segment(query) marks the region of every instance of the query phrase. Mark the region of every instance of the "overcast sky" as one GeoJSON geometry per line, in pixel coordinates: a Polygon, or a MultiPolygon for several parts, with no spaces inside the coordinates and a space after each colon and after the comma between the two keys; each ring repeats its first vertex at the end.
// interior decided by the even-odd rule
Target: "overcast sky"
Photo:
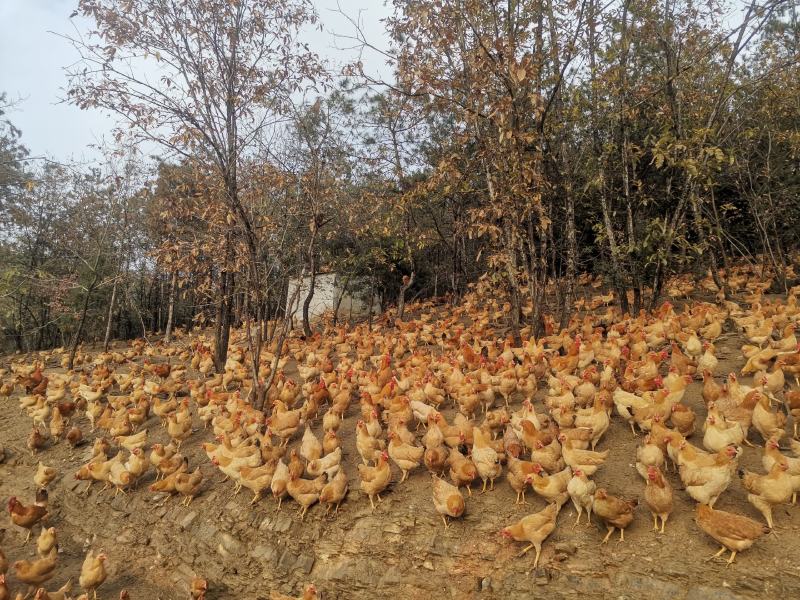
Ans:
{"type": "MultiPolygon", "coordinates": [[[[77,4],[77,0],[0,0],[0,92],[5,91],[11,99],[20,99],[19,105],[7,115],[22,132],[22,140],[33,156],[46,155],[58,161],[72,159],[94,159],[98,154],[88,146],[108,140],[113,121],[98,110],[82,111],[73,106],[60,103],[66,81],[63,68],[76,61],[77,55],[67,41],[50,32],[74,34],[76,28],[86,30],[90,24],[80,18],[68,19],[77,4]]],[[[314,50],[334,63],[343,64],[354,57],[354,53],[337,49],[348,45],[348,41],[335,38],[331,33],[352,34],[354,29],[336,10],[337,0],[313,0],[325,31],[309,31],[304,36],[314,50]]],[[[341,5],[348,15],[361,18],[364,29],[376,44],[383,46],[385,38],[380,20],[391,13],[382,0],[342,0],[341,5]]],[[[373,71],[386,69],[380,57],[366,55],[365,64],[373,71]]]]}

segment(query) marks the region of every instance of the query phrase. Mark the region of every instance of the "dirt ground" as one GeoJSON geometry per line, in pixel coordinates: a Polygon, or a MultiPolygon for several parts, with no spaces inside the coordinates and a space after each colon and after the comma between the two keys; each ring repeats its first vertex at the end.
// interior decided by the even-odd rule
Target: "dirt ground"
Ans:
{"type": "MultiPolygon", "coordinates": [[[[404,598],[638,598],[696,600],[800,597],[800,508],[787,506],[775,510],[777,534],[764,537],[727,569],[724,562],[705,562],[719,547],[693,523],[693,501],[682,490],[676,473],[667,475],[675,491],[675,505],[664,535],[653,533],[651,515],[642,502],[623,542],[600,546],[606,528],[574,526],[575,513],[570,502],[561,510],[556,531],[545,542],[539,568],[532,572],[533,553],[516,558],[523,545],[501,539],[499,529],[545,506],[544,500],[529,492],[527,506],[515,506],[515,494],[503,476],[493,492],[467,497],[467,513],[446,531],[433,507],[429,474],[421,467],[404,484],[394,484],[373,513],[367,498],[359,492],[354,433],[358,409],[354,402],[340,430],[351,489],[337,516],[323,517],[324,510],[315,505],[302,523],[290,498],[279,513],[271,497],[250,508],[250,493],[232,496],[233,483],[221,483],[222,474],[211,466],[199,445],[213,436],[195,416],[197,430],[182,448],[193,465],[200,464],[206,476],[203,493],[186,509],[177,500],[147,491],[155,475],[151,472],[127,496],[101,492],[96,483],[84,497],[85,482],[75,480],[73,474],[85,460],[86,446],[72,453],[64,441],[31,456],[25,445],[32,421],[18,408],[18,390],[11,398],[0,400],[0,441],[6,449],[6,462],[0,465],[0,497],[15,495],[29,505],[36,490],[32,479],[38,460],[58,469],[61,475],[50,485],[51,513],[49,524],[57,527],[60,547],[57,574],[47,585],[53,590],[72,577],[76,582],[86,548],[102,548],[109,556],[109,578],[100,589],[99,598],[115,598],[125,588],[133,599],[185,599],[188,582],[196,575],[209,579],[209,598],[268,599],[271,589],[299,595],[305,582],[314,582],[325,600],[385,597],[404,598]]],[[[610,458],[592,479],[613,494],[641,498],[645,484],[634,470],[635,449],[640,441],[616,415],[598,450],[611,448],[610,458]]],[[[25,533],[4,516],[0,520],[0,546],[10,561],[34,556],[37,527],[29,544],[24,544],[25,533]]],[[[741,368],[740,336],[727,332],[718,342],[718,379],[741,368]]],[[[715,507],[762,519],[748,502],[740,481],[736,478],[715,507]]],[[[698,413],[698,430],[689,441],[702,446],[701,420],[705,415],[700,383],[690,385],[684,401],[698,413]]],[[[745,448],[739,466],[761,472],[760,448],[745,448]]],[[[149,444],[169,441],[154,416],[147,423],[149,444]]],[[[87,419],[77,420],[86,435],[90,431],[87,419]]],[[[9,576],[10,587],[16,591],[17,582],[9,576]]],[[[749,439],[762,443],[753,430],[749,439]]],[[[401,473],[394,467],[395,482],[401,473]]]]}

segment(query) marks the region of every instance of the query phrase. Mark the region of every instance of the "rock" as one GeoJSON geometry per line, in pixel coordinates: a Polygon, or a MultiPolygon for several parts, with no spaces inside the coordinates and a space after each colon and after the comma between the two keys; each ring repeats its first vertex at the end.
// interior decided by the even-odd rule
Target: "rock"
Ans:
{"type": "Polygon", "coordinates": [[[179,525],[182,529],[186,530],[190,526],[197,516],[197,512],[193,511],[185,516],[180,522],[179,525]]]}
{"type": "Polygon", "coordinates": [[[400,534],[402,531],[402,527],[395,523],[389,523],[383,528],[383,532],[387,533],[396,534],[400,534]]]}
{"type": "Polygon", "coordinates": [[[228,553],[233,554],[237,554],[241,552],[241,542],[229,534],[223,532],[220,538],[221,542],[220,543],[228,553]]]}
{"type": "Polygon", "coordinates": [[[210,545],[214,540],[215,541],[218,535],[218,530],[214,526],[209,523],[202,523],[196,530],[196,536],[200,539],[210,545]]]}
{"type": "Polygon", "coordinates": [[[427,560],[423,562],[422,566],[426,569],[432,571],[434,570],[434,567],[431,561],[427,560]]]}
{"type": "Polygon", "coordinates": [[[722,588],[714,588],[706,586],[696,586],[691,588],[685,597],[685,600],[738,600],[741,598],[729,590],[722,588]]]}
{"type": "MultiPolygon", "coordinates": [[[[681,596],[682,589],[676,584],[651,577],[643,576],[630,573],[618,573],[614,580],[614,585],[616,589],[631,596],[636,598],[640,597],[655,600],[670,600],[681,596]]],[[[700,600],[699,596],[696,600],[700,600]]]]}
{"type": "Polygon", "coordinates": [[[481,580],[481,591],[483,592],[487,592],[492,591],[492,582],[491,578],[487,577],[486,577],[481,580]]]}
{"type": "Polygon", "coordinates": [[[313,567],[315,560],[314,556],[308,555],[300,555],[297,559],[295,563],[293,568],[301,570],[303,573],[308,574],[310,573],[313,567]]]}
{"type": "Polygon", "coordinates": [[[125,528],[115,539],[118,543],[127,545],[132,543],[135,541],[136,537],[134,530],[130,528],[125,528]]]}
{"type": "Polygon", "coordinates": [[[292,524],[292,520],[289,516],[282,514],[278,514],[275,518],[272,524],[272,530],[276,532],[286,532],[291,528],[292,524]]]}
{"type": "Polygon", "coordinates": [[[278,561],[278,567],[285,569],[290,569],[295,563],[298,558],[286,549],[281,556],[278,561]]]}
{"type": "Polygon", "coordinates": [[[574,555],[577,551],[577,545],[573,542],[560,542],[554,545],[555,552],[564,554],[568,556],[574,555]]]}
{"type": "Polygon", "coordinates": [[[265,562],[269,562],[275,559],[277,553],[273,547],[271,547],[259,544],[254,547],[250,554],[252,557],[265,562]]]}

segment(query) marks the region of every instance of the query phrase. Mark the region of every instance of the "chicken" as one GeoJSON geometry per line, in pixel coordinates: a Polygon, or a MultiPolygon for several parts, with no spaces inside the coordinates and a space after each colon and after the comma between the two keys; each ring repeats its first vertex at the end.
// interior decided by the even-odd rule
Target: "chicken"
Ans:
{"type": "Polygon", "coordinates": [[[306,422],[301,416],[301,409],[291,410],[287,410],[280,412],[275,412],[265,421],[272,432],[283,440],[283,445],[287,446],[294,433],[306,422]]]}
{"type": "Polygon", "coordinates": [[[274,591],[270,592],[270,600],[318,600],[319,597],[316,588],[314,584],[308,584],[304,589],[302,596],[298,597],[288,596],[274,591]]]}
{"type": "Polygon", "coordinates": [[[565,463],[563,459],[562,447],[558,440],[553,438],[546,446],[541,439],[535,442],[530,454],[531,462],[535,462],[541,464],[546,471],[550,473],[559,471],[564,468],[565,463]]]}
{"type": "Polygon", "coordinates": [[[471,460],[460,453],[456,448],[450,450],[447,462],[450,467],[449,475],[453,484],[459,487],[466,486],[470,496],[472,495],[470,485],[478,476],[478,472],[476,466],[471,460]]]}
{"type": "Polygon", "coordinates": [[[671,410],[670,421],[673,426],[679,433],[685,437],[689,437],[694,433],[696,416],[693,410],[689,407],[681,403],[677,403],[672,406],[671,410]]]}
{"type": "Polygon", "coordinates": [[[585,509],[587,512],[587,523],[591,523],[591,516],[593,508],[596,486],[595,482],[591,481],[581,469],[575,469],[570,480],[567,485],[567,491],[576,510],[577,516],[574,528],[580,523],[580,517],[585,509]]]}
{"type": "Polygon", "coordinates": [[[593,507],[594,512],[606,525],[608,532],[601,543],[606,543],[616,528],[620,530],[620,541],[624,541],[624,529],[628,527],[633,520],[635,508],[638,504],[638,500],[625,500],[608,494],[604,488],[600,488],[595,491],[593,507]]]}
{"type": "Polygon", "coordinates": [[[102,552],[95,556],[93,551],[89,550],[82,565],[79,580],[79,585],[87,594],[92,592],[94,600],[97,598],[97,588],[101,586],[105,580],[107,576],[105,565],[108,557],[102,552]]]}
{"type": "Polygon", "coordinates": [[[38,427],[33,427],[27,439],[26,444],[32,455],[37,451],[42,449],[45,445],[48,439],[46,435],[42,433],[38,427]]]}
{"type": "Polygon", "coordinates": [[[609,454],[609,450],[598,452],[573,448],[573,442],[563,433],[559,435],[558,439],[562,446],[563,459],[573,470],[578,469],[582,470],[587,475],[592,475],[602,466],[609,454]]]}
{"type": "Polygon", "coordinates": [[[270,487],[274,499],[278,500],[278,511],[281,507],[282,499],[287,495],[287,486],[290,474],[288,467],[281,458],[278,461],[275,471],[272,476],[270,487]]]}
{"type": "Polygon", "coordinates": [[[705,448],[713,452],[718,452],[730,445],[737,445],[742,443],[746,437],[746,433],[739,422],[733,421],[728,421],[715,407],[711,406],[704,424],[704,431],[703,444],[705,448]]]}
{"type": "Polygon", "coordinates": [[[364,464],[377,460],[381,453],[385,447],[385,442],[370,435],[364,421],[358,420],[356,427],[356,446],[364,464]]]}
{"type": "Polygon", "coordinates": [[[769,528],[747,517],[729,512],[714,509],[705,504],[698,504],[696,509],[695,520],[699,528],[722,545],[721,549],[712,558],[718,557],[727,550],[731,551],[731,555],[727,562],[729,566],[734,561],[737,553],[747,549],[759,538],[768,532],[769,528]]]}
{"type": "Polygon", "coordinates": [[[291,473],[286,486],[287,492],[301,507],[301,520],[303,520],[309,508],[319,500],[320,493],[325,484],[325,477],[319,477],[313,480],[303,479],[296,473],[291,473]]]}
{"type": "MultiPolygon", "coordinates": [[[[426,447],[423,457],[423,461],[427,469],[433,474],[439,475],[443,473],[447,466],[447,460],[449,456],[449,449],[443,444],[427,446],[426,447]]],[[[436,428],[430,428],[433,430],[439,430],[436,428]]]]}
{"type": "Polygon", "coordinates": [[[557,473],[551,475],[543,474],[543,469],[540,464],[535,463],[532,468],[533,472],[527,475],[526,482],[530,484],[535,493],[541,496],[550,503],[556,503],[560,508],[570,497],[567,491],[567,486],[572,477],[572,471],[569,466],[557,473]]]}
{"type": "Polygon", "coordinates": [[[198,577],[194,577],[190,584],[189,594],[190,600],[205,600],[205,596],[208,588],[208,583],[206,579],[198,577]]]}
{"type": "Polygon", "coordinates": [[[127,436],[117,436],[115,439],[116,443],[121,447],[131,451],[136,448],[143,448],[147,442],[147,430],[143,430],[135,434],[127,436]]]}
{"type": "Polygon", "coordinates": [[[762,513],[769,528],[773,529],[772,507],[779,504],[785,504],[790,502],[795,489],[800,488],[800,476],[793,476],[788,473],[788,462],[776,462],[767,474],[761,475],[744,470],[739,472],[744,488],[749,492],[747,498],[750,503],[762,513]]]}
{"type": "Polygon", "coordinates": [[[340,469],[342,454],[341,448],[337,448],[333,452],[315,460],[311,460],[306,467],[307,472],[313,477],[317,477],[325,473],[329,482],[340,469]]]}
{"type": "Polygon", "coordinates": [[[49,528],[43,528],[37,541],[37,552],[40,557],[48,556],[53,548],[57,548],[57,537],[56,530],[53,526],[49,528]]]}
{"type": "Polygon", "coordinates": [[[368,466],[364,464],[358,465],[358,469],[361,479],[360,487],[363,492],[368,495],[373,510],[375,509],[375,505],[373,501],[373,497],[377,497],[378,501],[381,501],[380,494],[389,484],[391,480],[391,470],[388,463],[389,457],[385,450],[379,454],[376,466],[368,466]]]}
{"type": "Polygon", "coordinates": [[[421,464],[425,450],[423,447],[403,443],[396,432],[390,431],[389,438],[388,453],[394,463],[401,469],[402,473],[401,483],[406,480],[410,471],[416,468],[421,464]]]}
{"type": "Polygon", "coordinates": [[[309,425],[306,425],[302,438],[300,448],[300,455],[308,461],[313,461],[320,458],[322,455],[322,445],[312,431],[309,425]]]}
{"type": "Polygon", "coordinates": [[[47,514],[47,493],[45,489],[42,489],[37,492],[37,502],[30,506],[23,506],[14,495],[8,501],[7,507],[13,523],[18,526],[27,529],[28,533],[25,542],[29,540],[33,527],[45,518],[47,514]]]}
{"type": "Polygon", "coordinates": [[[176,492],[184,496],[183,505],[188,506],[198,494],[203,480],[203,475],[198,466],[192,473],[185,472],[188,470],[188,464],[184,471],[175,473],[174,486],[176,492]]]}
{"type": "Polygon", "coordinates": [[[498,455],[495,449],[490,445],[486,435],[479,428],[473,427],[473,438],[472,459],[479,475],[483,481],[482,493],[486,491],[487,480],[492,483],[490,489],[494,490],[494,480],[501,474],[502,470],[498,455]]]}
{"type": "Polygon", "coordinates": [[[716,402],[723,393],[723,387],[715,381],[712,374],[708,370],[702,371],[703,379],[702,397],[706,404],[716,402]]]}
{"type": "Polygon", "coordinates": [[[72,579],[70,579],[56,591],[48,592],[43,588],[39,588],[36,592],[33,600],[69,600],[73,585],[72,579]]]}
{"type": "Polygon", "coordinates": [[[653,516],[654,524],[654,531],[659,531],[658,526],[658,519],[661,518],[661,526],[660,533],[664,533],[665,524],[673,509],[673,492],[669,482],[665,480],[659,468],[655,466],[650,466],[647,470],[647,480],[644,495],[645,502],[648,506],[653,516]]]}
{"type": "Polygon", "coordinates": [[[45,465],[41,462],[38,462],[37,470],[33,478],[34,482],[38,488],[45,488],[54,480],[58,473],[56,469],[45,465]]]}
{"type": "Polygon", "coordinates": [[[36,587],[53,577],[58,553],[52,549],[50,553],[47,557],[32,561],[24,560],[20,560],[16,561],[11,565],[15,571],[16,577],[19,581],[29,586],[29,592],[36,587]]]}
{"type": "Polygon", "coordinates": [[[786,423],[787,417],[785,413],[780,411],[771,412],[771,399],[765,394],[755,392],[758,396],[758,400],[753,410],[752,417],[752,424],[761,435],[765,441],[772,438],[779,439],[785,434],[784,428],[786,423]]]}
{"type": "Polygon", "coordinates": [[[73,426],[67,433],[66,438],[71,447],[74,448],[81,444],[83,440],[83,435],[79,427],[73,426]]]}
{"type": "Polygon", "coordinates": [[[651,467],[661,468],[664,464],[665,460],[664,454],[660,446],[655,442],[652,434],[648,434],[644,439],[642,445],[636,448],[636,460],[635,467],[640,476],[647,481],[648,477],[648,469],[651,467]]]}
{"type": "Polygon", "coordinates": [[[721,494],[726,490],[730,483],[737,464],[738,451],[735,446],[729,446],[715,454],[700,453],[683,441],[677,456],[680,476],[688,495],[701,504],[709,504],[712,508],[721,494]]]}
{"type": "Polygon", "coordinates": [[[167,416],[167,432],[171,439],[175,444],[179,450],[182,443],[192,435],[192,425],[191,418],[180,419],[177,412],[176,414],[167,416]]]}
{"type": "Polygon", "coordinates": [[[527,478],[529,474],[533,473],[535,463],[518,459],[510,455],[507,460],[507,478],[512,488],[517,494],[515,504],[528,504],[525,500],[525,493],[529,483],[527,478]]]}
{"type": "Polygon", "coordinates": [[[464,514],[465,508],[465,502],[459,488],[449,483],[437,476],[433,476],[432,481],[432,488],[433,500],[435,508],[442,518],[446,530],[449,526],[446,517],[459,518],[464,514]]]}
{"type": "Polygon", "coordinates": [[[321,490],[319,498],[320,503],[326,505],[326,516],[329,512],[331,507],[335,506],[334,514],[338,513],[338,509],[340,504],[347,494],[348,490],[348,479],[343,469],[339,469],[334,476],[321,490]]]}
{"type": "Polygon", "coordinates": [[[699,358],[697,362],[697,371],[701,373],[707,371],[713,374],[718,364],[718,360],[714,353],[714,349],[713,345],[705,341],[703,344],[704,353],[699,358]]]}
{"type": "Polygon", "coordinates": [[[536,552],[533,569],[537,568],[540,556],[542,543],[555,529],[559,508],[558,504],[553,503],[537,513],[524,517],[514,524],[501,530],[501,535],[506,538],[521,541],[529,542],[528,546],[523,549],[518,556],[522,556],[533,547],[536,552]]]}

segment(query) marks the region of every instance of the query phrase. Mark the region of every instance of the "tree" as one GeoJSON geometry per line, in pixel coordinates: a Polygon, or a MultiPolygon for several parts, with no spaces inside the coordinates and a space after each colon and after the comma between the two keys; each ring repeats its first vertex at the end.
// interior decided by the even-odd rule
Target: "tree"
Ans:
{"type": "MultiPolygon", "coordinates": [[[[293,93],[316,80],[322,74],[317,58],[296,40],[300,28],[317,22],[312,5],[306,0],[243,0],[237,3],[224,0],[186,0],[181,2],[106,0],[79,0],[79,12],[95,21],[96,28],[87,39],[71,39],[81,56],[80,64],[70,70],[68,98],[82,108],[103,108],[120,115],[125,126],[118,134],[128,133],[137,139],[156,143],[214,175],[219,192],[211,197],[223,204],[232,227],[221,243],[227,264],[231,264],[235,235],[246,249],[248,289],[254,294],[259,307],[264,270],[258,254],[258,236],[253,217],[241,200],[240,171],[255,140],[287,113],[293,93]]],[[[231,324],[234,272],[223,269],[218,282],[214,362],[218,372],[224,369],[231,324]]],[[[254,379],[258,383],[258,355],[253,359],[254,379]]]]}

